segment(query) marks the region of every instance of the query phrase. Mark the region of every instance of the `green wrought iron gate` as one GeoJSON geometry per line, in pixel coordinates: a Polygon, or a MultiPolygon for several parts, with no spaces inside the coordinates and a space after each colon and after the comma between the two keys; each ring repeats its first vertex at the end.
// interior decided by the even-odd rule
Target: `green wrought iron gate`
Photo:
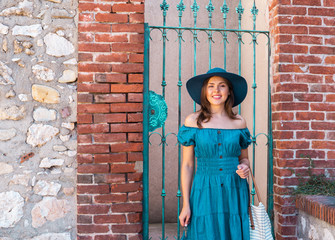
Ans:
{"type": "MultiPolygon", "coordinates": [[[[258,12],[255,0],[251,9],[253,30],[243,30],[241,22],[244,11],[241,0],[235,9],[237,15],[238,29],[227,29],[227,17],[230,10],[226,0],[224,0],[220,8],[223,20],[223,28],[216,28],[212,27],[212,22],[214,7],[211,0],[209,0],[206,10],[208,15],[208,27],[198,27],[197,22],[199,9],[199,5],[196,0],[192,0],[190,8],[193,14],[193,26],[189,27],[182,26],[183,13],[186,8],[183,0],[180,1],[176,7],[178,12],[178,26],[167,26],[167,17],[169,9],[169,4],[165,0],[159,5],[162,12],[163,22],[163,26],[154,26],[145,24],[144,41],[145,39],[144,58],[144,80],[143,141],[144,145],[143,158],[143,240],[151,239],[149,235],[149,154],[150,137],[155,134],[160,138],[162,173],[162,177],[161,198],[162,202],[161,209],[161,217],[162,229],[160,239],[168,239],[165,235],[165,211],[166,213],[165,200],[167,194],[176,194],[177,199],[177,216],[178,216],[181,209],[180,201],[181,197],[180,178],[181,154],[181,146],[177,145],[178,151],[178,189],[176,193],[166,193],[165,173],[167,138],[169,136],[176,136],[179,128],[182,124],[181,120],[182,112],[182,89],[184,85],[182,74],[183,70],[182,57],[182,48],[186,44],[192,44],[193,52],[193,75],[198,74],[197,69],[199,62],[198,56],[199,40],[199,33],[207,35],[208,53],[208,69],[212,69],[213,59],[213,54],[214,34],[219,35],[222,42],[223,52],[223,59],[222,68],[227,69],[227,53],[231,39],[231,35],[236,38],[238,52],[236,58],[238,62],[238,73],[242,75],[242,45],[244,45],[244,36],[249,35],[251,42],[253,55],[252,66],[252,77],[253,83],[248,85],[252,90],[252,101],[253,105],[252,114],[252,156],[248,158],[251,160],[253,171],[255,175],[256,141],[258,136],[263,135],[267,137],[268,187],[267,191],[268,199],[267,206],[271,219],[273,219],[273,197],[272,146],[271,103],[270,72],[270,47],[269,32],[256,30],[256,19],[258,12]],[[268,128],[268,133],[256,133],[256,90],[257,86],[256,71],[256,49],[259,36],[265,36],[266,40],[266,45],[261,47],[267,50],[266,68],[262,69],[267,72],[267,81],[262,81],[267,85],[268,91],[267,118],[268,128]],[[161,36],[161,51],[162,56],[161,71],[161,92],[158,94],[149,89],[149,75],[150,47],[151,35],[153,31],[158,31],[161,36]],[[172,132],[167,132],[165,124],[168,113],[168,107],[166,103],[166,88],[168,84],[176,84],[178,91],[178,107],[177,114],[178,127],[172,132]],[[168,41],[168,33],[174,33],[177,37],[178,49],[173,53],[178,55],[178,63],[167,63],[169,64],[178,64],[178,77],[176,81],[171,80],[166,78],[166,52],[168,41]],[[191,34],[192,43],[185,43],[184,35],[187,33],[191,34]]],[[[180,225],[177,217],[178,226],[174,239],[180,239],[180,225]]],[[[237,109],[241,114],[241,105],[237,109]]],[[[193,111],[197,110],[194,102],[193,111]]],[[[255,194],[253,187],[252,194],[255,194]]]]}

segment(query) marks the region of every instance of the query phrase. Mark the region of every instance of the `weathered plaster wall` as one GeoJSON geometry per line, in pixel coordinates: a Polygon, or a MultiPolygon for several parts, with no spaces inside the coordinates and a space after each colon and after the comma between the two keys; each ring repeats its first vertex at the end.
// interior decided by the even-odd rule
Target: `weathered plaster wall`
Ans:
{"type": "Polygon", "coordinates": [[[335,230],[334,226],[328,223],[310,215],[302,211],[299,211],[298,217],[297,230],[298,240],[310,239],[311,240],[323,240],[321,239],[328,240],[334,240],[335,238],[335,230]]]}
{"type": "Polygon", "coordinates": [[[77,59],[76,55],[77,29],[77,0],[0,0],[0,175],[1,179],[0,188],[0,239],[32,239],[36,240],[49,239],[62,239],[66,240],[75,239],[76,227],[75,217],[76,213],[75,187],[76,165],[75,161],[76,151],[76,134],[75,130],[76,114],[76,99],[77,59]]]}

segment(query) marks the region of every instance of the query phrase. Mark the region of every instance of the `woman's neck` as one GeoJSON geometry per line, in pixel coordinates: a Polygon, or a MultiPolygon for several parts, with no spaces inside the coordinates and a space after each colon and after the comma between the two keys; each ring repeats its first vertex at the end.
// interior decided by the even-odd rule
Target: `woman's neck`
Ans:
{"type": "Polygon", "coordinates": [[[227,111],[226,113],[225,109],[223,105],[211,105],[211,110],[210,108],[212,116],[213,117],[215,117],[228,116],[227,111]]]}

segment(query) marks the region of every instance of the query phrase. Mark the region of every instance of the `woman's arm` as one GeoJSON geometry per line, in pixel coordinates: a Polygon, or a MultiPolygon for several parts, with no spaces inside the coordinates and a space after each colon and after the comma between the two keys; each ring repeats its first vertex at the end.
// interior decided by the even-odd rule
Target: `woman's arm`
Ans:
{"type": "Polygon", "coordinates": [[[191,185],[192,178],[193,174],[194,164],[194,145],[190,145],[192,146],[183,146],[183,160],[181,168],[181,182],[182,190],[183,202],[183,206],[189,207],[189,201],[191,185]]]}
{"type": "Polygon", "coordinates": [[[250,163],[248,157],[248,149],[242,149],[241,151],[241,155],[239,157],[239,161],[238,170],[235,172],[242,178],[247,178],[249,174],[250,163]]]}

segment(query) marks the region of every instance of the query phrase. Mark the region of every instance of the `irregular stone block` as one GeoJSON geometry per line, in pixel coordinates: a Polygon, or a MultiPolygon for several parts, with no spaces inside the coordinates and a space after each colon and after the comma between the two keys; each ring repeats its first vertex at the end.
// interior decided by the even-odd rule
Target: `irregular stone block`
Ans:
{"type": "Polygon", "coordinates": [[[6,38],[4,38],[2,48],[5,53],[8,51],[8,42],[6,38]]]}
{"type": "Polygon", "coordinates": [[[23,48],[21,42],[17,41],[19,40],[14,40],[14,54],[17,54],[22,52],[23,50],[23,48]]]}
{"type": "Polygon", "coordinates": [[[72,58],[68,60],[63,62],[64,65],[77,65],[77,60],[74,58],[72,58]]]}
{"type": "Polygon", "coordinates": [[[6,35],[7,34],[8,34],[9,27],[4,25],[1,23],[0,24],[0,34],[6,35]]]}
{"type": "Polygon", "coordinates": [[[12,69],[10,68],[4,63],[0,61],[0,84],[5,85],[14,85],[15,83],[15,82],[11,76],[12,74],[12,69]]]}
{"type": "Polygon", "coordinates": [[[42,30],[42,28],[41,24],[33,24],[35,25],[25,26],[20,26],[16,25],[12,30],[12,34],[15,35],[20,35],[34,37],[32,38],[36,37],[41,34],[42,30]]]}
{"type": "Polygon", "coordinates": [[[72,11],[71,13],[64,9],[60,9],[54,8],[51,10],[51,14],[52,18],[64,18],[69,19],[74,17],[75,15],[76,14],[72,11]]]}
{"type": "Polygon", "coordinates": [[[35,83],[32,87],[32,95],[33,99],[39,102],[46,103],[59,103],[60,101],[60,96],[59,92],[55,89],[47,86],[36,84],[35,83]]]}
{"type": "Polygon", "coordinates": [[[41,160],[39,167],[42,168],[61,167],[64,163],[64,160],[62,159],[55,159],[45,158],[41,160]]]}
{"type": "Polygon", "coordinates": [[[18,96],[19,100],[23,102],[27,102],[28,100],[28,96],[25,94],[19,94],[18,96]]]}
{"type": "Polygon", "coordinates": [[[56,120],[57,113],[56,110],[52,109],[48,109],[43,107],[38,107],[40,108],[35,109],[33,113],[33,119],[36,121],[52,121],[56,120]]]}
{"type": "Polygon", "coordinates": [[[63,70],[63,75],[59,78],[58,82],[63,83],[70,83],[76,81],[77,77],[76,72],[75,72],[71,70],[65,70],[64,72],[63,70]]]}
{"type": "Polygon", "coordinates": [[[3,162],[0,162],[0,175],[5,174],[7,174],[13,172],[13,170],[14,170],[12,166],[3,162]]]}
{"type": "Polygon", "coordinates": [[[10,106],[12,107],[0,108],[0,120],[19,120],[25,117],[26,110],[24,106],[10,106]]]}
{"type": "Polygon", "coordinates": [[[22,218],[23,214],[24,199],[21,196],[18,192],[10,191],[6,192],[4,192],[0,193],[0,228],[5,228],[14,227],[15,224],[22,218]]]}
{"type": "Polygon", "coordinates": [[[70,116],[71,112],[71,108],[70,107],[66,107],[62,109],[61,110],[61,117],[64,118],[68,118],[66,117],[70,116]]]}
{"type": "Polygon", "coordinates": [[[5,95],[6,98],[16,97],[14,96],[16,95],[14,90],[9,90],[5,95]]]}
{"type": "Polygon", "coordinates": [[[44,197],[42,201],[41,201],[35,205],[31,212],[32,218],[32,226],[35,228],[41,227],[43,225],[48,221],[54,221],[60,218],[63,218],[70,209],[70,207],[67,201],[65,200],[58,200],[57,198],[53,197],[44,197]]]}
{"type": "MultiPolygon", "coordinates": [[[[16,136],[16,129],[12,128],[8,129],[0,129],[0,141],[7,141],[16,136]]],[[[1,169],[0,171],[1,173],[1,169]]]]}
{"type": "Polygon", "coordinates": [[[71,238],[70,233],[46,233],[41,235],[40,235],[30,239],[31,240],[71,240],[71,238]]]}
{"type": "Polygon", "coordinates": [[[46,67],[37,64],[32,67],[32,71],[35,75],[37,79],[42,80],[48,82],[54,80],[55,74],[52,70],[46,67]]]}
{"type": "Polygon", "coordinates": [[[48,0],[46,1],[57,3],[61,3],[63,1],[61,0],[48,0]]]}
{"type": "Polygon", "coordinates": [[[56,196],[61,188],[61,184],[53,182],[49,182],[42,180],[40,181],[38,181],[34,187],[34,193],[39,195],[46,196],[56,196]]]}
{"type": "Polygon", "coordinates": [[[29,181],[30,179],[29,174],[24,175],[20,174],[16,175],[15,174],[9,183],[11,185],[22,185],[28,187],[29,185],[29,181]]]}
{"type": "Polygon", "coordinates": [[[52,56],[60,57],[63,56],[69,55],[73,53],[74,53],[75,49],[72,43],[63,37],[59,36],[56,34],[52,33],[48,33],[44,38],[44,42],[46,45],[46,53],[52,56]]]}
{"type": "Polygon", "coordinates": [[[24,1],[19,3],[17,7],[11,7],[3,10],[0,14],[0,16],[12,16],[10,15],[25,16],[32,17],[33,6],[33,2],[29,2],[28,0],[24,0],[24,1]]]}
{"type": "Polygon", "coordinates": [[[33,124],[29,127],[27,137],[27,143],[33,146],[34,147],[43,145],[49,141],[55,136],[59,133],[59,129],[49,125],[37,124],[33,124]]]}
{"type": "Polygon", "coordinates": [[[74,127],[74,123],[69,122],[65,123],[67,122],[63,122],[61,125],[61,126],[70,130],[73,130],[75,126],[74,127]]]}
{"type": "Polygon", "coordinates": [[[54,145],[53,148],[54,151],[62,152],[67,150],[67,148],[65,146],[61,145],[54,145]]]}
{"type": "Polygon", "coordinates": [[[70,137],[70,135],[61,135],[59,136],[61,140],[61,141],[65,142],[69,141],[70,137]]]}

